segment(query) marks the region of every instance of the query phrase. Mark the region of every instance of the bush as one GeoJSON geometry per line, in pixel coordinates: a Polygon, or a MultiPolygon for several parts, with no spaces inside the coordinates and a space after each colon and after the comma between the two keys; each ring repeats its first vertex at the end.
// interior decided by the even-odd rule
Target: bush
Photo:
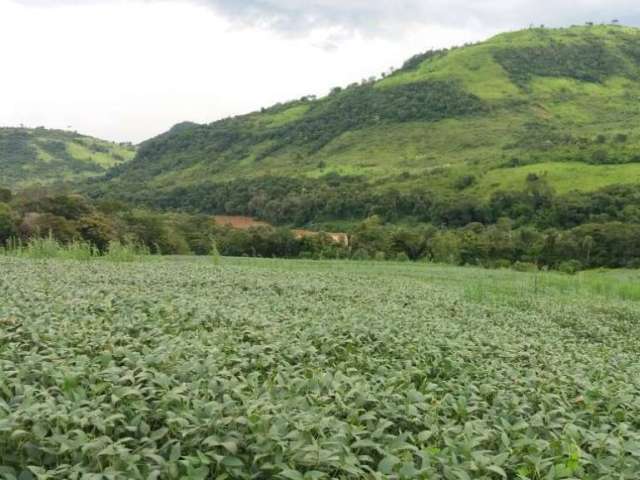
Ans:
{"type": "Polygon", "coordinates": [[[628,261],[625,266],[626,268],[631,269],[637,270],[640,269],[640,258],[636,258],[628,261]]]}
{"type": "Polygon", "coordinates": [[[458,190],[463,190],[470,187],[476,183],[477,181],[476,177],[473,175],[464,175],[455,180],[454,184],[454,188],[458,190]]]}
{"type": "Polygon", "coordinates": [[[523,272],[535,272],[539,270],[538,267],[535,263],[518,261],[512,265],[512,269],[516,271],[523,272]]]}
{"type": "Polygon", "coordinates": [[[13,195],[11,190],[3,188],[0,188],[0,203],[7,203],[11,201],[13,195]]]}
{"type": "Polygon", "coordinates": [[[569,261],[564,261],[558,265],[558,270],[564,273],[573,275],[579,271],[584,267],[581,262],[577,260],[567,260],[569,261]]]}
{"type": "Polygon", "coordinates": [[[410,261],[410,259],[408,255],[404,252],[400,252],[402,253],[398,253],[395,257],[395,261],[400,262],[406,262],[410,261]]]}
{"type": "Polygon", "coordinates": [[[358,250],[354,251],[351,257],[354,261],[355,260],[363,261],[371,259],[368,253],[365,249],[356,249],[358,250]]]}
{"type": "Polygon", "coordinates": [[[597,150],[592,153],[591,158],[591,163],[596,164],[605,164],[609,163],[609,153],[605,150],[597,150]]]}
{"type": "Polygon", "coordinates": [[[0,244],[3,244],[9,239],[16,236],[17,232],[17,228],[18,218],[17,214],[14,212],[10,206],[0,201],[0,244]]]}
{"type": "Polygon", "coordinates": [[[512,263],[510,260],[506,259],[498,259],[493,262],[491,262],[489,266],[490,268],[501,269],[508,269],[512,267],[512,263]]]}

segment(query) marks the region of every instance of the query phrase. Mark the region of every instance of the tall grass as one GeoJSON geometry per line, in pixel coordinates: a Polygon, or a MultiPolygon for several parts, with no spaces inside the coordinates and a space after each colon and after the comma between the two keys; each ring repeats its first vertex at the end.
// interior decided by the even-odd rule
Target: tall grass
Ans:
{"type": "Polygon", "coordinates": [[[102,257],[105,260],[115,262],[132,262],[140,260],[150,256],[151,254],[150,250],[145,246],[138,245],[134,243],[127,243],[116,240],[110,242],[107,250],[102,257]]]}
{"type": "Polygon", "coordinates": [[[277,259],[238,258],[227,258],[224,263],[264,268],[292,271],[317,271],[338,273],[367,275],[374,279],[393,277],[399,277],[462,291],[464,299],[478,303],[494,303],[521,306],[542,301],[572,302],[578,297],[586,301],[640,301],[640,270],[610,269],[590,270],[571,275],[553,271],[520,272],[507,269],[487,269],[479,267],[461,267],[435,263],[379,262],[369,261],[353,262],[341,260],[300,260],[292,261],[277,259]]]}
{"type": "Polygon", "coordinates": [[[485,279],[471,275],[465,279],[461,279],[466,299],[481,302],[491,302],[520,304],[542,299],[553,298],[557,301],[574,300],[579,297],[586,298],[600,298],[609,300],[640,301],[640,276],[629,271],[585,271],[573,276],[555,272],[517,273],[501,271],[497,273],[487,272],[485,279]]]}
{"type": "Polygon", "coordinates": [[[217,246],[215,239],[211,239],[211,247],[210,256],[214,265],[219,265],[221,261],[221,255],[217,246]]]}
{"type": "Polygon", "coordinates": [[[99,255],[99,251],[90,243],[82,241],[74,241],[67,244],[62,244],[50,235],[49,236],[40,238],[33,238],[24,243],[19,240],[11,240],[0,251],[2,255],[19,257],[37,259],[47,259],[54,258],[78,260],[89,260],[99,255]]]}
{"type": "Polygon", "coordinates": [[[115,262],[133,262],[147,257],[151,254],[148,248],[131,243],[125,243],[118,241],[111,241],[106,252],[101,252],[89,242],[75,240],[69,243],[64,244],[50,236],[32,238],[25,242],[15,239],[8,241],[6,245],[0,249],[0,255],[24,258],[39,259],[65,259],[83,261],[98,259],[115,262]]]}

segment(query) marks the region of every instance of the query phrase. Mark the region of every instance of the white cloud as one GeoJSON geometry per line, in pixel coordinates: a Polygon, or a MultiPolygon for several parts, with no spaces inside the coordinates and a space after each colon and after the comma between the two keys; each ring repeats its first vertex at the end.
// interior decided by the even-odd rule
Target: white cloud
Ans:
{"type": "Polygon", "coordinates": [[[636,0],[415,0],[200,0],[192,0],[212,7],[233,19],[250,24],[265,25],[286,32],[306,32],[314,28],[330,25],[376,34],[387,34],[405,30],[426,23],[448,27],[467,28],[473,26],[488,28],[503,28],[515,25],[525,26],[531,23],[557,25],[590,21],[609,21],[616,18],[632,24],[640,21],[640,6],[636,0]]]}
{"type": "Polygon", "coordinates": [[[333,86],[347,84],[398,65],[409,56],[428,49],[479,40],[506,28],[518,28],[530,23],[569,23],[618,17],[632,23],[640,7],[628,0],[576,0],[571,2],[518,0],[395,0],[147,0],[0,0],[0,43],[3,47],[0,75],[0,125],[26,124],[30,126],[65,127],[111,139],[139,141],[161,132],[181,121],[209,122],[228,115],[239,114],[307,94],[323,94],[333,86]]]}
{"type": "MultiPolygon", "coordinates": [[[[587,21],[609,21],[615,17],[627,23],[638,23],[640,19],[640,4],[635,0],[392,0],[186,0],[198,4],[209,6],[229,18],[244,24],[263,26],[286,32],[308,32],[313,29],[330,26],[367,32],[387,33],[426,23],[458,28],[473,25],[481,25],[487,28],[499,28],[516,24],[521,25],[545,23],[556,25],[564,25],[575,22],[580,23],[587,21]]],[[[23,4],[43,6],[74,5],[83,5],[94,3],[118,3],[118,0],[15,0],[23,4]]],[[[151,2],[160,2],[168,0],[147,0],[151,2]]]]}

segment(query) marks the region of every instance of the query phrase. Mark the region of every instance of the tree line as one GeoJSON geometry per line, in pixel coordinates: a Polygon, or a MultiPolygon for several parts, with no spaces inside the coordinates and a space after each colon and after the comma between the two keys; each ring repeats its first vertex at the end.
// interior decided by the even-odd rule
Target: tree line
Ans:
{"type": "Polygon", "coordinates": [[[81,239],[104,251],[112,241],[138,245],[156,254],[210,254],[214,244],[222,255],[294,258],[339,258],[359,260],[422,260],[489,267],[552,268],[572,272],[585,268],[608,267],[640,267],[640,191],[634,187],[618,187],[588,195],[576,194],[556,198],[542,179],[529,179],[529,188],[522,192],[497,194],[485,205],[475,205],[471,216],[462,209],[431,223],[419,222],[392,223],[381,215],[373,214],[353,222],[347,232],[349,239],[348,245],[336,242],[328,235],[296,236],[289,227],[263,227],[240,230],[216,224],[212,216],[201,213],[162,213],[111,200],[93,201],[79,195],[25,192],[14,195],[7,190],[0,190],[0,243],[50,235],[64,244],[81,239]],[[513,215],[492,219],[491,208],[513,215]]]}
{"type": "Polygon", "coordinates": [[[510,219],[516,227],[531,226],[539,230],[550,228],[567,229],[587,223],[621,222],[628,223],[640,223],[640,185],[614,185],[592,192],[580,192],[556,193],[543,175],[529,174],[519,189],[494,191],[487,199],[466,191],[467,186],[474,183],[474,178],[460,179],[457,191],[377,189],[375,184],[361,177],[330,174],[317,179],[269,176],[236,180],[220,183],[207,183],[191,187],[178,187],[173,190],[160,192],[148,190],[115,194],[114,198],[160,210],[175,210],[206,214],[224,214],[252,216],[276,225],[290,225],[303,226],[325,221],[341,220],[356,221],[377,215],[389,223],[429,223],[439,228],[460,228],[472,223],[491,225],[506,217],[510,219]]]}

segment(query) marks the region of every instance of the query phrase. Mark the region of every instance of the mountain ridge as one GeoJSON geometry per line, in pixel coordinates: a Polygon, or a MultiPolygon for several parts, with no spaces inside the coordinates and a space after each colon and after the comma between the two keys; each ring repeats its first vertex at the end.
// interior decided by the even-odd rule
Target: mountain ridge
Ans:
{"type": "MultiPolygon", "coordinates": [[[[113,197],[160,207],[187,209],[209,213],[249,214],[262,217],[266,202],[294,203],[304,189],[330,190],[332,183],[347,184],[355,177],[361,179],[358,188],[381,195],[391,192],[434,192],[445,197],[467,196],[486,200],[497,191],[525,189],[528,175],[544,177],[557,192],[592,191],[616,185],[640,183],[640,108],[634,100],[640,98],[640,30],[615,24],[554,29],[531,29],[497,35],[485,42],[417,55],[394,73],[380,79],[334,89],[326,98],[308,97],[204,125],[185,122],[142,144],[134,160],[109,171],[99,185],[92,183],[89,188],[96,196],[113,197]],[[233,191],[253,190],[241,198],[234,198],[233,191]]],[[[304,222],[318,220],[323,214],[302,216],[304,222]]],[[[287,222],[287,214],[280,214],[278,220],[287,222]]]]}

